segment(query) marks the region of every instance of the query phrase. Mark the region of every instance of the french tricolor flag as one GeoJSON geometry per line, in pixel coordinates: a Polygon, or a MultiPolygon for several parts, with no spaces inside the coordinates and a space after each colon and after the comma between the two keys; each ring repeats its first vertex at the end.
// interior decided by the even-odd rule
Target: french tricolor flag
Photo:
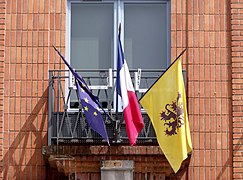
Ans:
{"type": "Polygon", "coordinates": [[[123,110],[124,118],[126,125],[126,129],[130,144],[130,145],[134,145],[138,136],[139,132],[143,129],[144,125],[139,105],[131,79],[128,67],[125,58],[124,60],[124,56],[120,39],[120,34],[119,32],[118,43],[118,55],[117,70],[117,74],[116,89],[119,96],[121,97],[123,105],[123,110]]]}

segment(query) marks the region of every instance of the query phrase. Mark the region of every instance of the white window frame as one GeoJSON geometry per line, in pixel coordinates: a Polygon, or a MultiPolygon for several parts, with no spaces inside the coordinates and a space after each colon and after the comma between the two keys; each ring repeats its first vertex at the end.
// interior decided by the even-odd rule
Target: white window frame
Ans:
{"type": "MultiPolygon", "coordinates": [[[[167,38],[167,57],[166,66],[168,67],[170,63],[171,55],[171,49],[170,51],[171,43],[171,20],[170,16],[171,10],[170,12],[171,5],[170,0],[116,0],[118,1],[110,0],[96,0],[98,1],[90,0],[66,0],[66,44],[65,56],[66,60],[70,63],[71,53],[70,55],[71,49],[71,4],[74,3],[114,3],[114,29],[113,34],[114,38],[114,57],[113,61],[114,67],[110,67],[116,70],[117,62],[117,51],[115,51],[116,48],[117,50],[117,40],[118,28],[119,24],[121,24],[121,28],[124,29],[124,3],[165,3],[167,8],[167,25],[166,23],[167,30],[166,34],[167,38]]],[[[72,78],[70,78],[65,82],[66,92],[65,96],[67,99],[69,88],[74,86],[73,85],[72,78]]],[[[121,41],[123,49],[124,50],[125,49],[124,38],[124,31],[121,31],[121,41]]],[[[70,98],[68,103],[66,98],[66,101],[68,105],[68,110],[71,111],[76,111],[79,109],[71,108],[70,107],[70,98]]],[[[115,99],[113,104],[113,110],[115,110],[115,99]]],[[[121,111],[121,103],[119,103],[119,111],[121,111]]],[[[70,77],[70,73],[69,75],[68,71],[66,75],[70,77]]],[[[114,82],[113,85],[115,85],[114,82]]]]}

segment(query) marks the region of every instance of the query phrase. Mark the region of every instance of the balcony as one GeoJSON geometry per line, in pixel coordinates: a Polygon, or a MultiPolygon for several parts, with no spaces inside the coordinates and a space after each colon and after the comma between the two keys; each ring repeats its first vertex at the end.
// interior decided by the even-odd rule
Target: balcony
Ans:
{"type": "MultiPolygon", "coordinates": [[[[48,114],[48,145],[67,144],[94,144],[98,145],[107,143],[101,138],[101,136],[92,130],[87,123],[82,108],[77,99],[76,90],[73,81],[73,77],[69,75],[69,71],[65,70],[49,70],[49,91],[48,114]]],[[[115,92],[115,87],[116,71],[111,69],[103,69],[95,70],[92,69],[88,70],[75,70],[81,74],[91,90],[93,94],[98,96],[103,107],[109,116],[103,113],[103,117],[106,127],[110,142],[111,143],[127,144],[129,143],[125,127],[122,111],[116,112],[115,107],[116,103],[115,92]]],[[[163,72],[163,70],[145,70],[138,69],[134,70],[130,70],[130,72],[134,86],[138,99],[142,96],[151,85],[163,72]]],[[[145,127],[140,133],[137,139],[137,145],[147,145],[152,144],[157,145],[156,136],[150,120],[147,114],[141,108],[142,116],[144,121],[145,127]]],[[[118,102],[118,109],[122,109],[118,102]]]]}

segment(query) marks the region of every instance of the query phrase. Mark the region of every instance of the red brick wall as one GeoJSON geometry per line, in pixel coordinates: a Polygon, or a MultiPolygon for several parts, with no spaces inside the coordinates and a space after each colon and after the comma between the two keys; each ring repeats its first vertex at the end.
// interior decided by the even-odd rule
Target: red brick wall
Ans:
{"type": "Polygon", "coordinates": [[[162,152],[159,146],[152,146],[154,145],[146,146],[131,146],[113,145],[109,147],[105,145],[95,146],[90,145],[84,146],[79,146],[74,144],[73,146],[52,146],[45,149],[45,157],[48,158],[49,164],[52,168],[48,174],[54,174],[53,169],[57,169],[60,175],[63,174],[71,174],[76,173],[76,178],[82,179],[93,180],[99,180],[101,176],[101,161],[109,161],[113,160],[118,161],[117,166],[118,168],[121,160],[132,160],[134,163],[134,180],[149,179],[176,179],[186,178],[186,173],[189,161],[190,160],[183,161],[181,168],[175,176],[172,169],[169,164],[162,152]]]}
{"type": "Polygon", "coordinates": [[[232,138],[231,97],[231,79],[230,30],[230,1],[222,0],[171,0],[172,20],[172,60],[187,46],[187,54],[183,56],[183,60],[184,68],[187,72],[188,109],[189,115],[189,121],[191,129],[192,141],[194,149],[190,164],[189,173],[190,179],[232,179],[232,138]]]}
{"type": "MultiPolygon", "coordinates": [[[[191,159],[189,170],[189,179],[225,179],[242,178],[241,137],[241,93],[241,56],[241,17],[243,1],[235,0],[171,0],[171,30],[172,61],[184,48],[188,48],[183,57],[183,66],[187,73],[188,107],[189,119],[194,150],[191,159]],[[232,142],[234,150],[233,159],[235,168],[232,170],[232,142]],[[232,40],[232,60],[231,57],[231,36],[232,40]],[[232,24],[232,33],[229,25],[232,24]],[[232,133],[232,126],[235,133],[232,133]]],[[[4,117],[3,133],[0,137],[3,144],[0,154],[4,168],[2,174],[4,179],[24,178],[29,179],[46,179],[46,169],[42,156],[41,149],[47,142],[47,101],[48,69],[61,69],[61,63],[52,48],[52,44],[56,45],[64,55],[65,41],[65,22],[66,0],[6,0],[0,0],[0,62],[4,61],[0,67],[0,76],[4,77],[0,82],[0,127],[2,128],[2,118],[4,117]],[[5,42],[5,49],[1,47],[5,42]],[[6,17],[6,28],[4,23],[6,17]],[[4,14],[6,5],[6,14],[4,14]],[[3,117],[1,115],[3,109],[3,117]]]]}
{"type": "Polygon", "coordinates": [[[242,102],[243,88],[242,84],[243,82],[243,73],[242,75],[243,70],[242,66],[243,62],[243,36],[242,32],[243,28],[242,22],[243,22],[243,0],[231,0],[231,25],[232,31],[231,35],[232,41],[232,102],[233,130],[234,134],[233,135],[233,175],[234,179],[243,179],[243,159],[242,155],[243,133],[242,127],[243,128],[243,101],[242,102]]]}
{"type": "MultiPolygon", "coordinates": [[[[65,45],[65,8],[66,0],[6,0],[6,38],[5,45],[4,90],[4,127],[3,162],[4,166],[3,171],[3,179],[46,179],[45,169],[46,170],[41,151],[42,146],[47,145],[47,101],[48,73],[48,69],[59,68],[59,59],[55,59],[53,50],[51,46],[54,44],[60,47],[60,44],[65,45]]],[[[0,61],[3,60],[0,47],[0,61]]],[[[2,43],[2,38],[0,38],[0,46],[2,43]]],[[[0,89],[2,86],[2,81],[0,81],[0,89]]],[[[1,65],[0,73],[3,71],[1,65]]],[[[2,109],[0,105],[0,113],[2,109]]],[[[0,8],[3,6],[0,3],[0,8]]],[[[3,9],[0,9],[1,14],[3,9]]],[[[2,33],[0,30],[0,37],[2,33]]]]}
{"type": "MultiPolygon", "coordinates": [[[[6,5],[5,0],[1,0],[0,3],[0,65],[1,63],[0,68],[0,147],[4,146],[3,145],[3,123],[4,105],[4,70],[5,66],[4,63],[5,55],[4,51],[5,47],[4,48],[5,42],[5,15],[6,5]]],[[[3,165],[4,165],[2,160],[3,156],[3,150],[4,149],[0,148],[0,160],[1,158],[0,165],[0,173],[1,171],[2,173],[3,165]]],[[[0,174],[0,179],[4,178],[3,177],[2,174],[1,172],[0,174]]]]}

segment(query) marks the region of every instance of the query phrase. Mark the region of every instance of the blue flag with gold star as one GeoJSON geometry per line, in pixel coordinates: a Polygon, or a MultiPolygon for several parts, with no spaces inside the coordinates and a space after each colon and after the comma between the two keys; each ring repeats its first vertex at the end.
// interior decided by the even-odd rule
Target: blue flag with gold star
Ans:
{"type": "Polygon", "coordinates": [[[84,112],[88,123],[91,128],[102,136],[108,143],[109,145],[109,141],[105,125],[101,114],[98,106],[84,90],[83,87],[79,81],[76,81],[76,84],[78,96],[84,112]]]}
{"type": "Polygon", "coordinates": [[[104,122],[100,110],[99,112],[99,107],[102,108],[98,100],[98,97],[92,94],[91,90],[88,87],[84,80],[69,64],[57,49],[53,46],[54,48],[58,53],[61,58],[67,66],[73,75],[75,79],[77,90],[78,96],[84,112],[86,117],[86,119],[90,127],[104,138],[108,143],[109,145],[109,140],[104,122]]]}

